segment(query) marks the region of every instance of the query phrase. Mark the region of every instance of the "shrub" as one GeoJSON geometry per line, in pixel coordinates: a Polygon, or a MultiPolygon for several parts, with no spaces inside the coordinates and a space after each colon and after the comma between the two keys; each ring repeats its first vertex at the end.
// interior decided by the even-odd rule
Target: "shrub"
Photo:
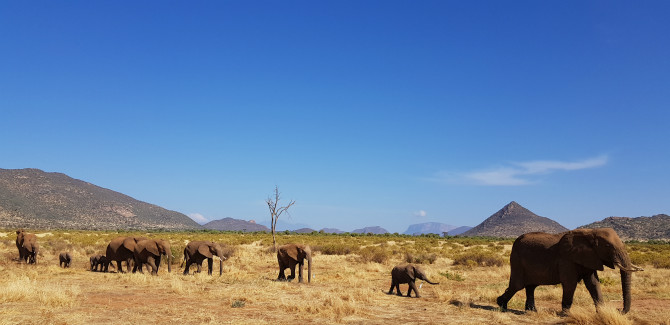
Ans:
{"type": "Polygon", "coordinates": [[[502,266],[504,262],[503,258],[496,254],[482,249],[477,248],[473,248],[464,252],[460,254],[454,258],[454,265],[461,265],[470,267],[475,266],[502,266]]]}
{"type": "Polygon", "coordinates": [[[325,255],[347,255],[353,252],[355,250],[351,246],[343,244],[328,244],[324,245],[316,245],[312,246],[312,252],[320,252],[325,255]]]}
{"type": "Polygon", "coordinates": [[[389,252],[382,247],[374,246],[369,246],[359,250],[359,256],[362,262],[368,262],[385,263],[389,258],[389,252]]]}
{"type": "Polygon", "coordinates": [[[432,264],[436,261],[437,257],[437,255],[433,253],[423,253],[417,254],[405,253],[405,261],[408,263],[428,264],[432,264]]]}

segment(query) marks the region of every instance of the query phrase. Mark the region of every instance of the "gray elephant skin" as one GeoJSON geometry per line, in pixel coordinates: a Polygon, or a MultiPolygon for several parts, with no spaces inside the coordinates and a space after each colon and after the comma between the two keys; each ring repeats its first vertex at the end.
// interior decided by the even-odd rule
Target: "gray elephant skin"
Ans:
{"type": "Polygon", "coordinates": [[[37,256],[39,252],[39,245],[37,242],[37,236],[34,234],[25,232],[22,228],[16,231],[17,237],[16,244],[19,254],[19,262],[24,261],[29,264],[37,264],[37,256]]]}
{"type": "Polygon", "coordinates": [[[145,239],[137,242],[134,249],[134,254],[135,268],[133,271],[139,270],[143,274],[142,265],[147,264],[151,269],[152,275],[157,275],[162,255],[167,257],[168,272],[171,272],[172,257],[171,248],[169,241],[157,239],[145,239]]]}
{"type": "Polygon", "coordinates": [[[630,309],[631,303],[631,282],[632,272],[643,270],[633,265],[620,238],[612,228],[598,228],[596,229],[579,229],[558,234],[551,234],[538,232],[528,233],[517,238],[513,244],[510,260],[511,272],[509,286],[501,296],[497,298],[497,305],[506,310],[508,302],[516,292],[522,289],[526,288],[526,298],[525,309],[535,311],[534,290],[538,285],[552,285],[561,284],[563,292],[562,301],[562,308],[565,312],[571,308],[573,297],[578,281],[583,281],[597,308],[603,301],[597,270],[602,272],[604,266],[614,269],[616,267],[620,269],[623,301],[623,313],[627,313],[630,309]]]}
{"type": "Polygon", "coordinates": [[[208,274],[212,276],[213,270],[213,256],[218,256],[220,259],[219,275],[222,275],[223,267],[223,262],[226,258],[223,251],[222,247],[217,243],[209,241],[193,241],[188,243],[183,252],[184,258],[182,265],[186,264],[183,274],[186,275],[189,273],[189,269],[192,264],[197,264],[197,273],[201,272],[202,263],[206,258],[208,262],[208,274]]]}
{"type": "Polygon", "coordinates": [[[71,260],[72,260],[71,256],[69,252],[61,252],[59,255],[59,266],[65,268],[69,268],[71,264],[71,260]]]}
{"type": "Polygon", "coordinates": [[[399,285],[404,283],[408,283],[409,287],[407,294],[407,297],[411,297],[411,292],[414,291],[416,298],[420,297],[418,290],[415,283],[416,279],[422,280],[432,285],[440,284],[435,282],[431,282],[427,277],[424,272],[421,268],[413,264],[402,264],[394,267],[391,272],[392,280],[391,286],[388,294],[393,294],[393,290],[395,286],[398,296],[402,296],[399,285]]]}
{"type": "Polygon", "coordinates": [[[279,274],[277,280],[282,281],[292,281],[295,277],[295,268],[297,264],[299,267],[299,276],[298,274],[299,283],[303,283],[303,271],[304,261],[307,260],[308,266],[308,282],[311,282],[312,274],[312,256],[311,249],[308,245],[296,244],[286,244],[277,248],[277,256],[279,268],[279,274]],[[291,272],[290,276],[286,277],[284,272],[286,268],[290,268],[291,272]]]}
{"type": "MultiPolygon", "coordinates": [[[[143,237],[134,237],[118,237],[113,239],[107,247],[105,255],[110,264],[116,260],[117,266],[117,271],[123,273],[121,262],[125,261],[127,265],[127,271],[130,272],[131,261],[134,261],[134,252],[137,242],[149,238],[143,237]]],[[[108,272],[108,265],[105,265],[104,271],[108,272]]],[[[135,264],[133,271],[138,267],[135,264]]]]}

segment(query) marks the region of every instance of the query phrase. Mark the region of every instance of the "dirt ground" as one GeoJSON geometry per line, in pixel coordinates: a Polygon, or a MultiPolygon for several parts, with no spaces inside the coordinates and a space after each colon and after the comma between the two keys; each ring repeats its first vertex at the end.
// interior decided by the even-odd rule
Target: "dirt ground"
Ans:
{"type": "MultiPolygon", "coordinates": [[[[445,257],[423,266],[432,280],[441,283],[434,286],[424,283],[420,290],[422,298],[409,298],[386,294],[390,286],[390,270],[395,263],[362,263],[353,256],[315,254],[313,258],[313,278],[311,283],[277,282],[276,257],[265,248],[254,244],[239,246],[233,258],[224,262],[224,276],[219,276],[216,262],[213,277],[203,273],[185,276],[176,263],[171,274],[162,266],[158,276],[143,274],[101,273],[88,271],[88,257],[75,252],[73,266],[68,269],[59,269],[57,255],[44,254],[37,265],[18,264],[15,249],[5,243],[0,252],[0,303],[0,324],[93,324],[114,323],[209,324],[287,324],[292,323],[321,324],[386,324],[390,323],[417,324],[670,324],[670,288],[665,282],[670,276],[670,269],[653,269],[635,273],[633,280],[633,304],[630,314],[622,316],[614,309],[622,307],[621,292],[618,271],[610,270],[601,273],[606,308],[597,317],[591,300],[583,285],[579,286],[571,314],[563,315],[560,311],[561,286],[539,287],[536,294],[538,312],[523,313],[524,293],[520,291],[510,302],[511,311],[501,312],[495,304],[495,298],[504,291],[509,274],[509,266],[457,268],[445,257]],[[604,316],[608,310],[613,316],[604,316]],[[448,278],[447,273],[457,277],[448,278]]],[[[406,293],[408,285],[401,285],[401,290],[406,293]]]]}

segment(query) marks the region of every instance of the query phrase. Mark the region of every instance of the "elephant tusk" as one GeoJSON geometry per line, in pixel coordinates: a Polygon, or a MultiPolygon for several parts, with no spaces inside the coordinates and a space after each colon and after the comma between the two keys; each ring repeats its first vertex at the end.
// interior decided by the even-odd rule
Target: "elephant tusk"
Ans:
{"type": "Polygon", "coordinates": [[[616,263],[616,265],[619,269],[627,272],[631,272],[644,271],[644,269],[635,265],[634,266],[631,262],[631,267],[629,268],[627,268],[623,266],[619,263],[616,263]]]}

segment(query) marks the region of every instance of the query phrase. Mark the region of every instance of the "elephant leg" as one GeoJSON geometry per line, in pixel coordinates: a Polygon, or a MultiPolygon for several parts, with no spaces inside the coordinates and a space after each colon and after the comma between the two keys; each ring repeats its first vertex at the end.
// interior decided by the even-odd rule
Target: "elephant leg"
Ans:
{"type": "Polygon", "coordinates": [[[279,273],[277,280],[280,281],[285,281],[286,279],[285,272],[285,268],[286,270],[287,266],[282,260],[280,257],[281,256],[277,256],[278,259],[279,273]]]}
{"type": "Polygon", "coordinates": [[[396,285],[396,282],[393,278],[392,281],[390,289],[388,293],[389,294],[393,294],[393,290],[396,285]]]}
{"type": "Polygon", "coordinates": [[[524,288],[524,286],[522,285],[514,285],[511,280],[510,282],[510,286],[506,289],[504,293],[496,299],[496,303],[503,309],[507,309],[507,305],[509,301],[515,294],[515,293],[524,288]]]}
{"type": "Polygon", "coordinates": [[[299,271],[298,275],[299,283],[302,283],[303,281],[303,270],[304,262],[300,262],[299,265],[299,271]]]}
{"type": "Polygon", "coordinates": [[[185,262],[185,266],[184,270],[183,275],[187,275],[189,274],[189,270],[190,266],[192,263],[190,259],[189,259],[185,262]]]}
{"type": "Polygon", "coordinates": [[[534,294],[535,288],[536,290],[537,285],[529,285],[525,287],[526,291],[526,297],[525,310],[530,311],[537,311],[535,305],[534,294]]]}
{"type": "Polygon", "coordinates": [[[603,300],[602,298],[602,294],[600,286],[600,282],[596,271],[594,271],[589,275],[583,278],[584,283],[592,298],[597,309],[600,304],[601,304],[603,300]]]}
{"type": "Polygon", "coordinates": [[[201,260],[196,263],[197,265],[196,273],[200,273],[202,269],[202,260],[201,260]]]}
{"type": "Polygon", "coordinates": [[[396,281],[395,287],[396,285],[396,291],[398,296],[402,296],[402,293],[401,293],[399,284],[401,283],[397,282],[396,281]]]}
{"type": "MultiPolygon", "coordinates": [[[[151,274],[153,275],[157,275],[158,268],[155,262],[155,258],[150,256],[150,257],[147,258],[146,264],[151,267],[151,274]]],[[[140,270],[141,272],[141,268],[140,266],[140,270]]]]}
{"type": "Polygon", "coordinates": [[[411,292],[414,291],[415,295],[416,298],[420,298],[420,295],[417,288],[415,284],[415,281],[411,281],[407,284],[409,284],[409,287],[407,297],[411,297],[411,292]]]}
{"type": "Polygon", "coordinates": [[[213,258],[209,258],[207,259],[208,265],[208,275],[210,275],[211,276],[213,272],[213,258]]]}
{"type": "Polygon", "coordinates": [[[124,273],[122,266],[122,264],[121,260],[118,260],[117,263],[117,268],[118,272],[123,273],[124,273]]]}
{"type": "Polygon", "coordinates": [[[573,302],[574,293],[576,288],[577,282],[575,281],[571,281],[562,284],[563,289],[562,306],[563,311],[567,311],[570,309],[573,302]]]}
{"type": "Polygon", "coordinates": [[[297,263],[294,261],[289,261],[289,266],[291,273],[289,277],[287,279],[290,281],[294,279],[295,279],[295,268],[297,263]]]}

